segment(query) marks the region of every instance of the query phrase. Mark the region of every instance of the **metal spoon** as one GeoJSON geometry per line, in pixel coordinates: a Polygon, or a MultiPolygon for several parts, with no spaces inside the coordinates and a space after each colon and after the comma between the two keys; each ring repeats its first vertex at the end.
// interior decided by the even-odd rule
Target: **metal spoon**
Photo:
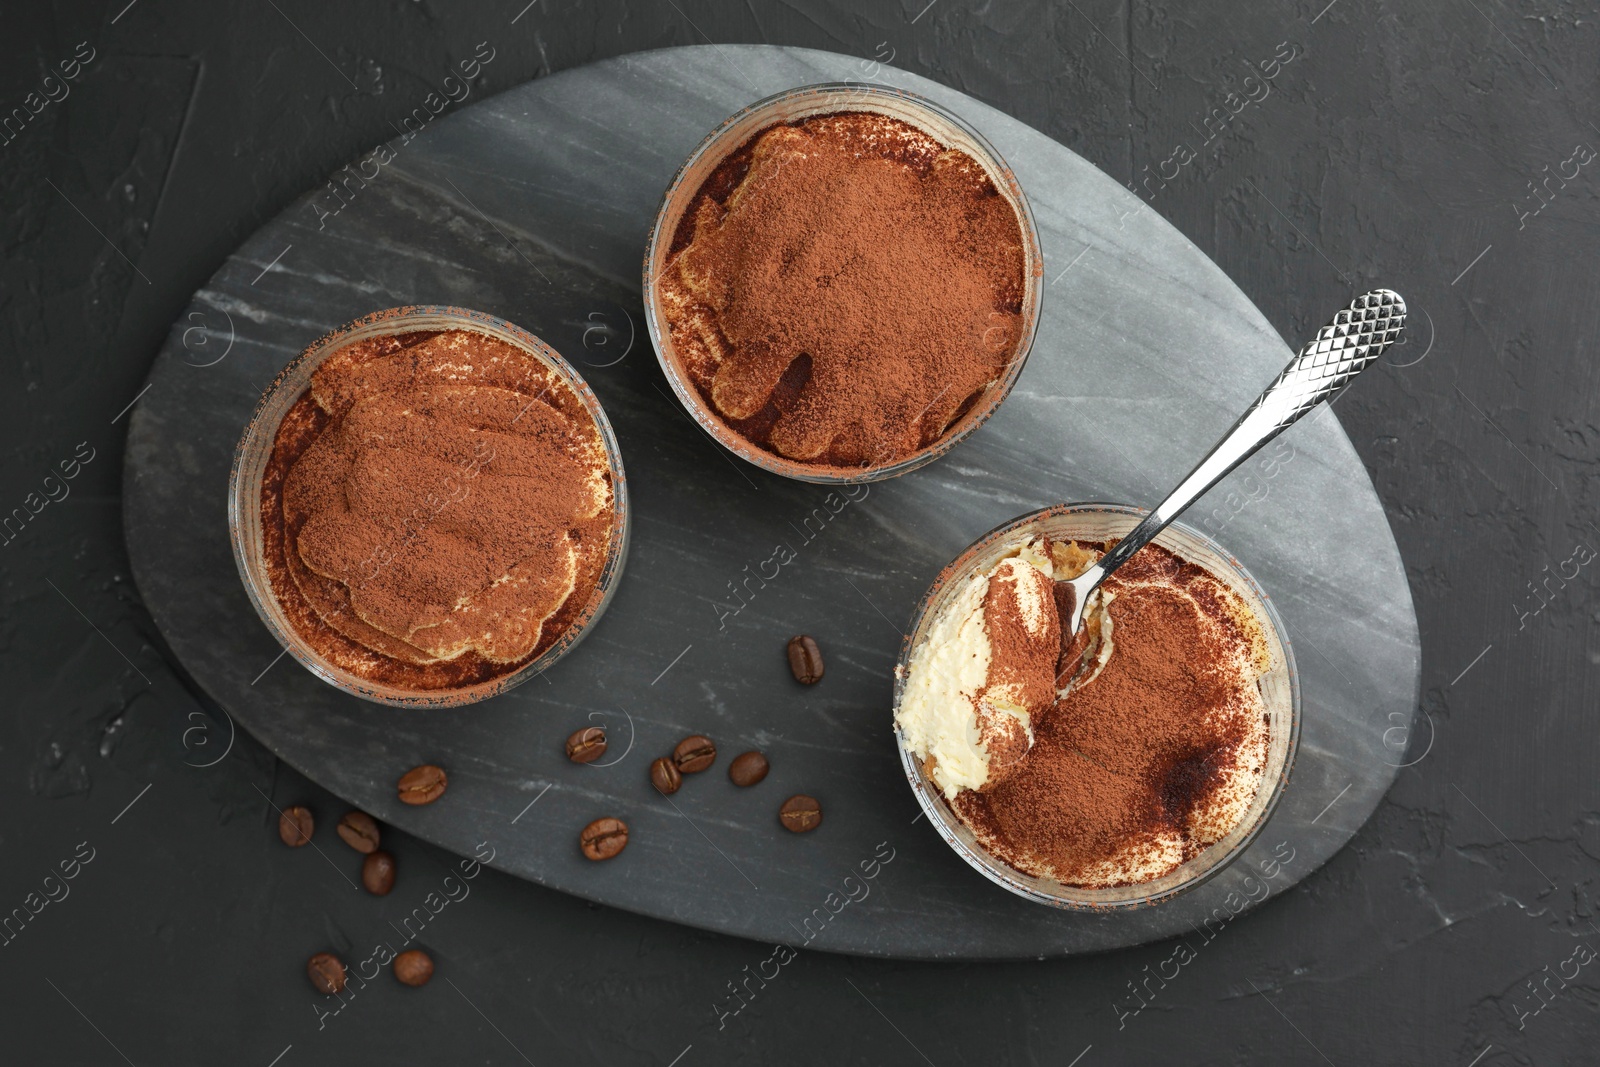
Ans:
{"type": "Polygon", "coordinates": [[[1339,313],[1308,343],[1192,472],[1136,527],[1083,574],[1071,580],[1075,603],[1069,619],[1063,619],[1063,631],[1075,635],[1083,625],[1084,610],[1089,594],[1213,485],[1322,401],[1333,396],[1402,336],[1407,311],[1404,300],[1392,290],[1377,289],[1360,296],[1339,313]]]}

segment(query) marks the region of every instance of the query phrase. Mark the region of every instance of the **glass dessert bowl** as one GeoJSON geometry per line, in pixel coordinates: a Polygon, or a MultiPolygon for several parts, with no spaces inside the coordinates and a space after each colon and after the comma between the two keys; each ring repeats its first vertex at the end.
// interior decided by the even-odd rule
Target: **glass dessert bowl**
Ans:
{"type": "Polygon", "coordinates": [[[418,305],[375,312],[317,339],[269,385],[241,438],[229,482],[229,521],[236,564],[253,606],[280,643],[314,674],[343,691],[375,702],[408,707],[455,707],[501,693],[554,664],[580,641],[610,601],[625,564],[630,518],[620,450],[600,404],[579,375],[537,337],[494,316],[455,307],[418,305]]]}
{"type": "Polygon", "coordinates": [[[648,329],[666,378],[692,417],[718,442],[746,461],[787,477],[822,483],[873,481],[905,473],[940,457],[984,422],[1002,403],[1022,370],[1038,325],[1043,261],[1030,210],[1012,172],[976,130],[954,114],[916,95],[895,89],[839,83],[796,88],[758,102],[729,118],[695,149],[665,192],[645,255],[643,286],[648,329]]]}
{"type": "Polygon", "coordinates": [[[1293,655],[1281,622],[1262,590],[1240,564],[1201,533],[1180,524],[1169,526],[1091,596],[1085,627],[1074,640],[1062,643],[1053,592],[1136,525],[1146,512],[1110,503],[1051,507],[1016,519],[982,537],[941,573],[919,607],[895,672],[896,736],[904,771],[921,807],[947,843],[978,872],[1022,897],[1059,907],[1096,912],[1154,904],[1199,885],[1242,854],[1265,824],[1284,788],[1300,734],[1300,695],[1293,655]]]}

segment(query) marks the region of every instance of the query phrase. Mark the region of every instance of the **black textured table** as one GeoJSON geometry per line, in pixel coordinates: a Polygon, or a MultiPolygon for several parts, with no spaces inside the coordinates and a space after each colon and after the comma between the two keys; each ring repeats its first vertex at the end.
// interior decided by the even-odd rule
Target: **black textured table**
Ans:
{"type": "MultiPolygon", "coordinates": [[[[1586,6],[1196,6],[766,2],[463,4],[438,0],[380,6],[64,2],[12,12],[0,75],[11,120],[0,143],[5,442],[0,634],[10,713],[0,719],[0,888],[10,920],[0,955],[8,1060],[73,1064],[398,1062],[699,1064],[749,1062],[963,1063],[1554,1064],[1587,1062],[1600,1035],[1589,946],[1599,837],[1594,789],[1594,473],[1595,190],[1587,164],[1599,19],[1586,6]],[[1418,318],[1417,349],[1368,374],[1336,407],[1394,529],[1423,637],[1420,717],[1385,727],[1383,758],[1408,764],[1351,843],[1288,891],[1214,933],[1041,963],[927,964],[775,948],[603,906],[486,869],[448,899],[443,878],[465,879],[457,855],[390,828],[401,881],[381,900],[353,886],[357,858],[330,833],[344,805],[228,721],[163,641],[129,577],[120,490],[129,413],[175,323],[187,328],[190,301],[249,235],[415,119],[431,91],[445,118],[530,78],[707,37],[719,44],[770,42],[874,58],[964,92],[1036,128],[1131,187],[1235,280],[1283,339],[1303,338],[1352,293],[1383,283],[1405,292],[1418,318]],[[416,936],[440,966],[430,987],[411,992],[382,976],[333,1016],[305,984],[303,960],[328,948],[360,964],[379,940],[416,936]],[[284,850],[265,796],[316,811],[318,849],[284,850]]],[[[593,344],[612,335],[632,267],[615,294],[578,315],[593,344]]],[[[592,380],[606,373],[574,324],[556,339],[592,380]]],[[[1255,483],[1227,533],[1276,496],[1285,476],[1255,483]]],[[[328,276],[320,284],[357,293],[365,279],[328,276]]],[[[886,899],[903,853],[876,880],[886,899]]],[[[507,248],[506,276],[528,268],[507,248]]],[[[1314,826],[1339,817],[1348,792],[1314,826]]]]}

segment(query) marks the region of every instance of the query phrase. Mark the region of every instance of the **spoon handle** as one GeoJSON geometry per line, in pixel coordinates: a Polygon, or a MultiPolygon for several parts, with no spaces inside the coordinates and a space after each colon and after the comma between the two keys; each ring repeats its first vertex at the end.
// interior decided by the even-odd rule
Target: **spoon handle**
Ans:
{"type": "Polygon", "coordinates": [[[1098,562],[1089,589],[1122,564],[1216,483],[1322,401],[1333,396],[1402,336],[1407,311],[1404,300],[1392,290],[1378,289],[1361,295],[1321,328],[1212,450],[1160,505],[1098,562]]]}

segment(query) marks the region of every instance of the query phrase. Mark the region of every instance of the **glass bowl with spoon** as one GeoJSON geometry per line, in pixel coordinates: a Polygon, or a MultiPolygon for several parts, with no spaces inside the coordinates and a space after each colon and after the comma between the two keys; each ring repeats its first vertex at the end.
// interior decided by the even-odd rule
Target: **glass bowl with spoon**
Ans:
{"type": "MultiPolygon", "coordinates": [[[[1330,399],[1401,337],[1406,315],[1405,301],[1391,290],[1374,290],[1354,299],[1311,339],[1187,477],[1152,511],[1112,504],[1059,505],[1016,518],[982,537],[942,572],[920,604],[895,669],[896,734],[904,772],[928,819],[964,860],[995,883],[1039,903],[1091,912],[1154,904],[1197,886],[1239,857],[1259,833],[1280,797],[1294,758],[1300,720],[1299,681],[1283,624],[1263,591],[1235,559],[1206,536],[1173,520],[1216,483],[1323,401],[1330,399]],[[1087,742],[1073,750],[1084,707],[1073,708],[1101,677],[1127,676],[1129,657],[1138,655],[1138,589],[1164,583],[1160,594],[1193,610],[1208,633],[1230,635],[1248,649],[1228,713],[1245,726],[1198,756],[1180,715],[1147,736],[1124,729],[1134,749],[1156,751],[1165,743],[1183,756],[1166,766],[1153,763],[1136,782],[1094,758],[1087,742]],[[1077,848],[1100,821],[1127,834],[1098,854],[1077,848]],[[1041,685],[1018,680],[1041,655],[1048,668],[1041,685]],[[1128,789],[1113,803],[1090,783],[1118,781],[1128,789]],[[1097,855],[1096,863],[1073,867],[1062,857],[1097,855]],[[1070,793],[1082,798],[1082,811],[1056,801],[1070,793]],[[1118,651],[1125,662],[1107,673],[1118,651]]],[[[1121,684],[1129,716],[1169,697],[1122,683],[1106,682],[1086,706],[1122,715],[1106,685],[1121,684]]],[[[1173,675],[1179,685],[1198,685],[1220,668],[1204,658],[1173,675]]]]}

